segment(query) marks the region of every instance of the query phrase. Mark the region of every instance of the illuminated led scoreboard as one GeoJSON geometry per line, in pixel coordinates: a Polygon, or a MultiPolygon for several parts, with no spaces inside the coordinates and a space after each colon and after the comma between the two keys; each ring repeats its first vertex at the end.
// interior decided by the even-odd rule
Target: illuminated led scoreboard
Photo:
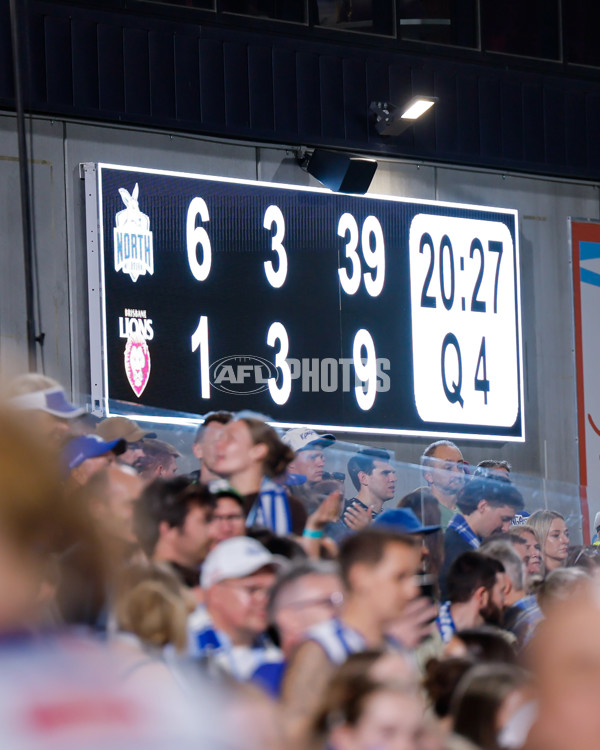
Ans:
{"type": "Polygon", "coordinates": [[[96,412],[133,414],[154,409],[200,415],[215,409],[251,409],[268,415],[281,426],[309,425],[319,429],[387,434],[442,435],[498,440],[524,440],[523,385],[517,211],[388,197],[338,194],[325,190],[102,164],[85,164],[92,396],[96,412]]]}

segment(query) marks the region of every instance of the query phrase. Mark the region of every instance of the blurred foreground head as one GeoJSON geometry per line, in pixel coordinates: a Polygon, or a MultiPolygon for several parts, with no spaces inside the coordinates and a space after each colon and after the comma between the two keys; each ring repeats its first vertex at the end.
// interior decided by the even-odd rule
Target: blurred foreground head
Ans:
{"type": "Polygon", "coordinates": [[[530,737],[526,750],[597,750],[600,742],[600,609],[600,590],[598,582],[590,581],[586,587],[566,603],[558,603],[547,612],[547,620],[541,623],[532,642],[530,657],[539,688],[540,712],[538,721],[530,737]]]}
{"type": "Polygon", "coordinates": [[[16,415],[0,408],[0,632],[35,624],[40,606],[40,589],[44,580],[47,563],[52,555],[63,551],[77,540],[88,537],[92,540],[92,531],[84,509],[67,501],[61,487],[57,462],[17,419],[16,415]]]}
{"type": "Polygon", "coordinates": [[[50,443],[56,448],[71,431],[74,420],[85,413],[85,409],[76,406],[69,402],[61,385],[53,379],[37,373],[25,373],[12,380],[6,388],[7,405],[18,413],[24,418],[23,422],[32,433],[43,443],[50,443]]]}

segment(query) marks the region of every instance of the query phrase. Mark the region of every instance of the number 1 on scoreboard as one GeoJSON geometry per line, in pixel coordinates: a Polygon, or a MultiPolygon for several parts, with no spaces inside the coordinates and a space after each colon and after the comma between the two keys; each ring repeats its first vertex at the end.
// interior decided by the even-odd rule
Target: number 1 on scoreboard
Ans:
{"type": "Polygon", "coordinates": [[[210,399],[210,384],[209,361],[208,334],[208,321],[207,316],[201,316],[198,326],[191,338],[191,348],[192,352],[199,348],[200,350],[200,374],[201,396],[204,399],[210,399]]]}

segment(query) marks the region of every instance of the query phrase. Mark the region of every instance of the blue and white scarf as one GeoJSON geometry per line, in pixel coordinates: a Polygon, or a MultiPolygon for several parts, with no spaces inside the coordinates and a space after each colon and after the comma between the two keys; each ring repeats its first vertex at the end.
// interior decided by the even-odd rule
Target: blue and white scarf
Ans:
{"type": "Polygon", "coordinates": [[[481,541],[480,539],[471,528],[465,518],[459,513],[457,513],[448,525],[448,529],[452,529],[464,539],[469,545],[475,549],[478,549],[481,545],[481,541]]]}
{"type": "Polygon", "coordinates": [[[291,514],[287,494],[284,487],[271,479],[265,478],[262,483],[258,497],[248,515],[246,522],[247,527],[258,525],[268,528],[276,534],[282,536],[289,535],[292,531],[291,514]]]}
{"type": "Polygon", "coordinates": [[[440,606],[438,616],[436,620],[436,623],[442,639],[443,643],[446,644],[450,642],[457,631],[451,612],[451,601],[447,601],[440,606]]]}
{"type": "Polygon", "coordinates": [[[260,635],[252,646],[234,646],[228,636],[222,631],[215,628],[209,613],[205,606],[201,605],[188,617],[188,651],[191,656],[203,662],[208,666],[209,672],[220,673],[224,672],[232,675],[237,681],[248,681],[260,666],[270,663],[279,663],[283,661],[283,654],[266,636],[260,635]]]}

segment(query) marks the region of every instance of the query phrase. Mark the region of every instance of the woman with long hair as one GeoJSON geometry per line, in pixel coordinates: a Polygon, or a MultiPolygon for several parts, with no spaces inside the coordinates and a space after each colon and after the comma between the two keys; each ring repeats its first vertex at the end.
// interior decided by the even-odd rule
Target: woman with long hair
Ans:
{"type": "Polygon", "coordinates": [[[550,510],[538,510],[529,517],[528,524],[537,534],[541,548],[545,574],[562,567],[565,567],[569,550],[569,531],[564,518],[560,513],[550,510]]]}
{"type": "Polygon", "coordinates": [[[215,460],[212,468],[215,473],[227,480],[230,486],[244,498],[244,507],[248,526],[259,525],[264,526],[281,535],[288,534],[298,527],[302,528],[307,516],[297,520],[292,513],[298,509],[290,501],[283,484],[275,480],[283,475],[294,457],[294,452],[281,441],[275,430],[261,420],[244,417],[230,422],[224,426],[215,445],[215,460]]]}

